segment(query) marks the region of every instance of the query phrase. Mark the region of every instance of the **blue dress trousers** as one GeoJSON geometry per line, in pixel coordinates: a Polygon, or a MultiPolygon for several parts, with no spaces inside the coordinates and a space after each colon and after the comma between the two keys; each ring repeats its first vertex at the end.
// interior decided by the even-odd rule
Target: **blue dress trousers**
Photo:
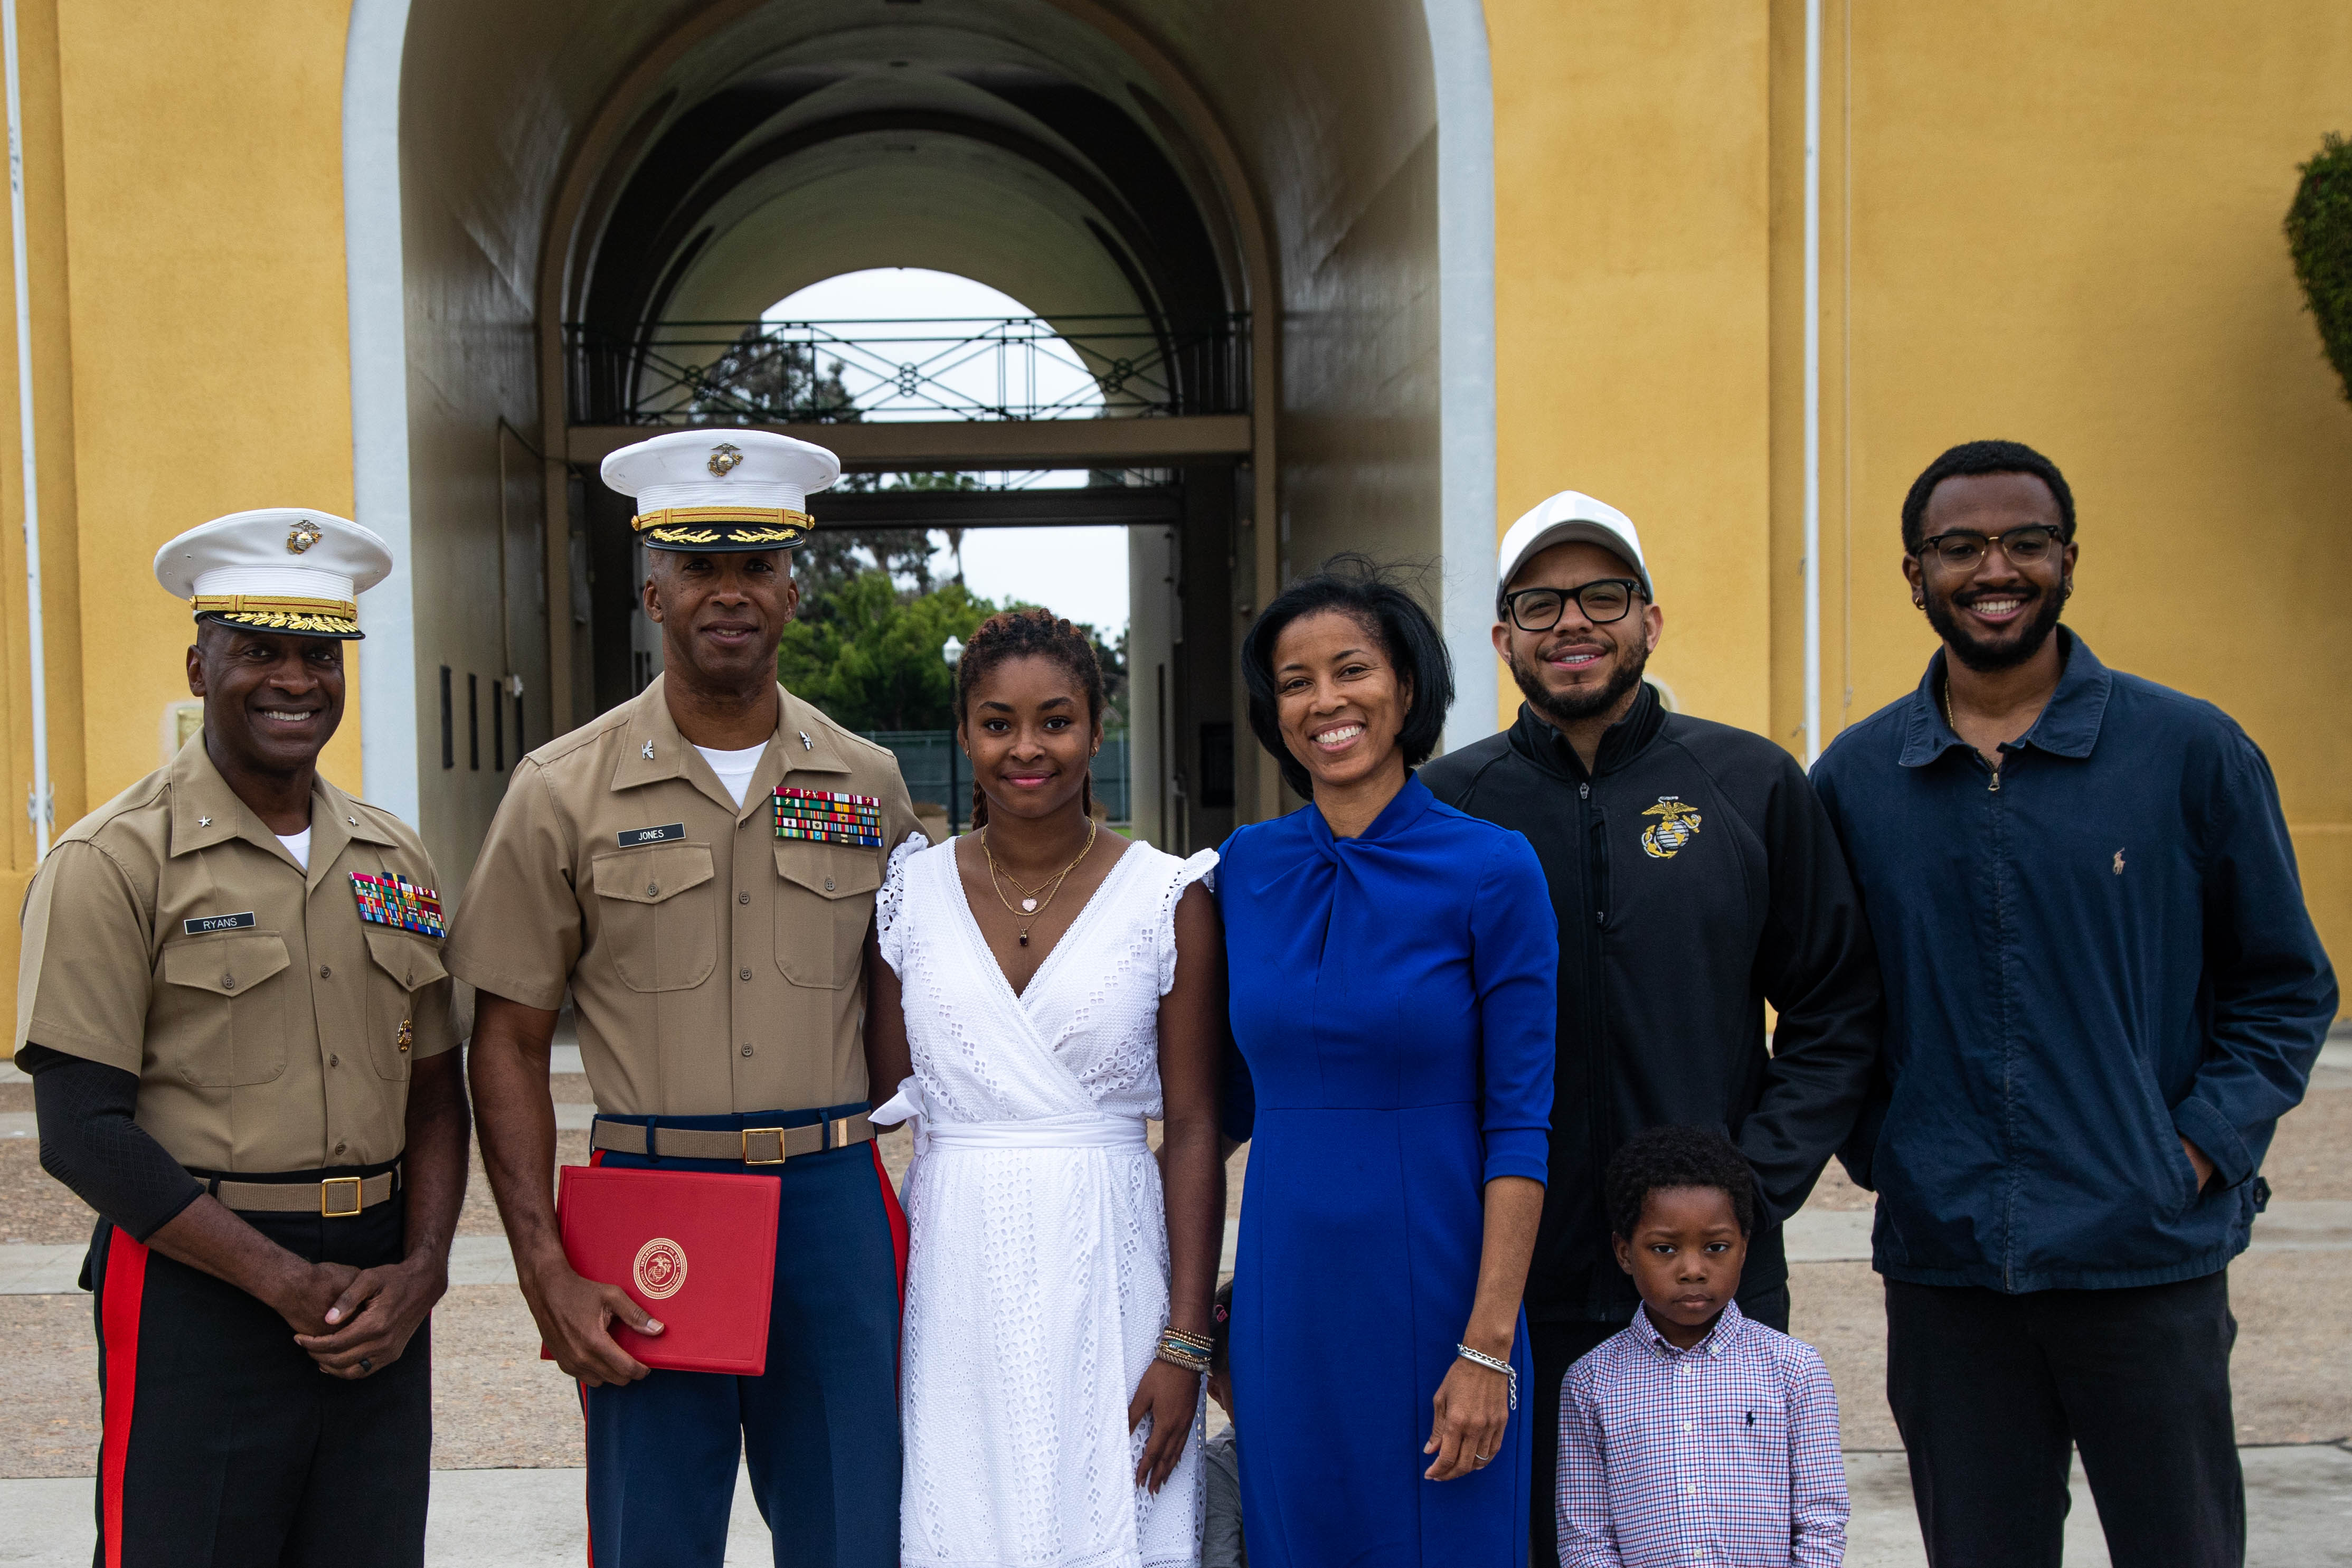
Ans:
{"type": "Polygon", "coordinates": [[[1412,779],[1361,837],[1336,839],[1316,807],[1238,830],[1226,843],[1217,881],[1228,946],[1232,1027],[1248,1072],[1254,1115],[1253,1143],[1238,1244],[1230,1340],[1247,1552],[1256,1568],[1459,1564],[1521,1568],[1527,1549],[1529,1423],[1558,1418],[1535,1399],[1523,1318],[1513,1351],[1521,1396],[1499,1451],[1481,1472],[1443,1484],[1422,1479],[1436,1393],[1469,1320],[1482,1249],[1484,1184],[1498,1175],[1546,1179],[1556,1019],[1557,926],[1538,860],[1523,837],[1444,806],[1412,779]]]}

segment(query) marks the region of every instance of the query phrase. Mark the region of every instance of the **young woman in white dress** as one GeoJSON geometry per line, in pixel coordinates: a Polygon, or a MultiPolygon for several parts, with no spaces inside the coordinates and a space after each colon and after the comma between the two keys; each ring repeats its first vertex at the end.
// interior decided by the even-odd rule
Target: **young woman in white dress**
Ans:
{"type": "Polygon", "coordinates": [[[1102,674],[1086,635],[1041,610],[997,615],[972,635],[957,672],[958,738],[972,762],[974,831],[933,847],[914,840],[893,855],[878,902],[868,1051],[874,1083],[900,1087],[875,1121],[915,1120],[917,1152],[903,1194],[910,1230],[902,1352],[902,1563],[911,1568],[1171,1568],[1197,1563],[1202,1515],[1202,1390],[1225,1205],[1215,1095],[1224,1006],[1221,928],[1208,890],[1193,886],[1215,863],[1213,851],[1183,861],[1098,827],[1090,812],[1089,760],[1102,740],[1102,674]],[[1159,1160],[1146,1143],[1148,1120],[1164,1122],[1159,1160]]]}

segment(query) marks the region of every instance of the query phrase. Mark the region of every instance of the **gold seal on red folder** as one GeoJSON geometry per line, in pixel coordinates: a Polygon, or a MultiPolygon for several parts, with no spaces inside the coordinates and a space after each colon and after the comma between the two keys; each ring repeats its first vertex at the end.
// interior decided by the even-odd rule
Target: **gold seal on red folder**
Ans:
{"type": "Polygon", "coordinates": [[[682,1247],[671,1238],[657,1237],[646,1242],[636,1254],[634,1266],[634,1279],[641,1294],[652,1300],[663,1300],[674,1295],[682,1288],[688,1274],[688,1258],[682,1247]]]}

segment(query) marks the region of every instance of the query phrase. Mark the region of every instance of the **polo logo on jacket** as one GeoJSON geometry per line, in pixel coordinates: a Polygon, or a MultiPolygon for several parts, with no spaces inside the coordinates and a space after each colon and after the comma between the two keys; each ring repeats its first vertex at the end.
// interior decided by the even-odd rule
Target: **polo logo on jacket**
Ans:
{"type": "Polygon", "coordinates": [[[1657,858],[1672,858],[1698,834],[1703,821],[1701,815],[1693,807],[1680,801],[1677,795],[1660,796],[1657,804],[1644,810],[1641,815],[1661,818],[1643,830],[1639,837],[1645,854],[1657,858]]]}

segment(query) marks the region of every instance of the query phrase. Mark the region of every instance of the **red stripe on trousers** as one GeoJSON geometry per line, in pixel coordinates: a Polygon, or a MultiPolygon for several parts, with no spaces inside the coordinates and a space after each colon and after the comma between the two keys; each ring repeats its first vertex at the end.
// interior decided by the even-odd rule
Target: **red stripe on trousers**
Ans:
{"type": "Polygon", "coordinates": [[[879,1155],[878,1142],[869,1140],[868,1144],[891,1233],[898,1284],[902,1310],[907,1279],[909,1247],[908,1221],[879,1155]]]}
{"type": "Polygon", "coordinates": [[[117,1227],[110,1239],[101,1314],[106,1359],[106,1382],[102,1416],[101,1507],[105,1568],[122,1568],[123,1485],[134,1405],[143,1285],[149,1249],[117,1227]]]}

